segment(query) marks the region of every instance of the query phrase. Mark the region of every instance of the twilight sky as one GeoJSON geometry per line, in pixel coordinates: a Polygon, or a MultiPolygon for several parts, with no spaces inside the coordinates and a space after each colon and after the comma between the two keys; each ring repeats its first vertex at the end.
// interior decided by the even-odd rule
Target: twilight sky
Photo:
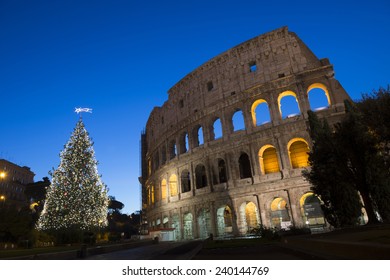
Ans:
{"type": "Polygon", "coordinates": [[[140,134],[153,107],[162,105],[168,98],[167,91],[184,76],[213,57],[251,38],[284,26],[297,34],[319,58],[329,58],[335,69],[336,77],[354,100],[359,99],[362,93],[390,84],[390,26],[389,22],[390,4],[389,0],[353,1],[321,1],[199,0],[195,1],[121,0],[65,0],[61,1],[45,0],[0,0],[0,157],[21,165],[29,166],[34,173],[36,182],[48,175],[48,171],[57,167],[60,161],[59,154],[75,127],[78,117],[73,111],[75,107],[93,107],[93,114],[84,114],[83,120],[93,140],[100,175],[110,189],[109,193],[125,204],[124,213],[131,213],[140,209],[140,187],[138,181],[140,170],[140,134]]]}

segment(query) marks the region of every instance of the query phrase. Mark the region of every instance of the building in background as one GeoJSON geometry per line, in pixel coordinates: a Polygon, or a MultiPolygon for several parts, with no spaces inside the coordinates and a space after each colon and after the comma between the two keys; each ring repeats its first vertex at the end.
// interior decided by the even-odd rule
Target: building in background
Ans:
{"type": "Polygon", "coordinates": [[[206,238],[211,234],[216,237],[245,235],[260,225],[273,228],[286,229],[292,226],[320,230],[326,227],[319,200],[311,191],[309,183],[301,176],[302,170],[309,168],[308,153],[312,145],[308,132],[308,110],[315,111],[322,118],[326,118],[330,124],[336,123],[345,112],[343,101],[350,98],[334,76],[334,70],[328,59],[318,59],[296,34],[284,27],[249,40],[217,56],[191,72],[170,89],[168,100],[160,107],[154,107],[146,124],[146,130],[142,137],[142,175],[143,211],[146,215],[149,231],[167,235],[167,231],[172,231],[169,238],[174,240],[201,238],[206,238]]]}
{"type": "Polygon", "coordinates": [[[33,183],[35,174],[31,171],[29,167],[24,166],[22,167],[6,160],[0,158],[0,202],[2,206],[6,206],[20,208],[24,206],[28,205],[29,202],[26,198],[25,194],[26,186],[33,183]]]}

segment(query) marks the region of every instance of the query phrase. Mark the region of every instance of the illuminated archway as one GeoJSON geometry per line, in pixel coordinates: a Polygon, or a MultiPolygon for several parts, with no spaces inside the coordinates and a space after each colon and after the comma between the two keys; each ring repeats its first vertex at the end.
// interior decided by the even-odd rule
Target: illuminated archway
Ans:
{"type": "Polygon", "coordinates": [[[175,174],[172,174],[169,179],[169,184],[170,196],[176,196],[178,194],[178,190],[177,177],[175,174]]]}
{"type": "Polygon", "coordinates": [[[233,233],[233,220],[232,211],[230,207],[226,205],[222,207],[220,207],[217,211],[217,224],[218,236],[222,236],[233,233]]]}
{"type": "Polygon", "coordinates": [[[278,95],[278,101],[279,111],[282,118],[283,119],[295,116],[300,114],[300,110],[298,101],[297,96],[293,91],[285,91],[278,95]]]}
{"type": "Polygon", "coordinates": [[[183,217],[183,229],[184,231],[183,238],[187,240],[189,239],[193,239],[193,215],[190,213],[185,213],[183,217]]]}
{"type": "Polygon", "coordinates": [[[271,226],[279,229],[287,229],[291,224],[290,216],[287,207],[287,201],[282,198],[278,197],[273,200],[271,204],[271,226]]]}
{"type": "Polygon", "coordinates": [[[180,218],[178,214],[173,214],[172,217],[172,228],[174,228],[175,238],[175,240],[179,240],[181,239],[180,222],[180,218]]]}
{"type": "Polygon", "coordinates": [[[163,228],[169,228],[169,218],[166,216],[164,216],[163,221],[163,228]]]}
{"type": "Polygon", "coordinates": [[[305,224],[310,227],[311,226],[320,226],[325,225],[325,221],[321,207],[321,202],[319,198],[311,192],[308,192],[301,197],[300,202],[301,213],[305,224]]]}
{"type": "Polygon", "coordinates": [[[211,227],[211,215],[209,209],[202,208],[199,212],[198,217],[198,222],[199,238],[204,239],[208,238],[212,232],[211,227]]]}
{"type": "Polygon", "coordinates": [[[241,205],[239,209],[241,224],[240,229],[241,227],[241,233],[244,234],[248,233],[253,229],[259,227],[260,224],[259,219],[259,215],[257,207],[253,202],[246,202],[242,204],[241,205]]]}
{"type": "Polygon", "coordinates": [[[308,87],[307,92],[311,110],[316,111],[328,108],[331,104],[330,97],[328,90],[323,84],[319,83],[314,83],[308,87]]]}
{"type": "Polygon", "coordinates": [[[268,104],[264,99],[261,99],[257,100],[253,103],[251,108],[251,112],[253,123],[254,126],[258,126],[267,123],[271,121],[270,116],[270,114],[268,104]]]}
{"type": "Polygon", "coordinates": [[[295,138],[291,140],[290,140],[288,144],[288,148],[291,165],[293,169],[297,168],[301,168],[309,166],[309,157],[308,152],[310,151],[307,141],[302,138],[295,138]]]}
{"type": "Polygon", "coordinates": [[[278,172],[280,171],[279,163],[275,147],[271,145],[264,145],[259,151],[258,156],[259,154],[259,159],[261,171],[262,174],[266,174],[278,172]]]}

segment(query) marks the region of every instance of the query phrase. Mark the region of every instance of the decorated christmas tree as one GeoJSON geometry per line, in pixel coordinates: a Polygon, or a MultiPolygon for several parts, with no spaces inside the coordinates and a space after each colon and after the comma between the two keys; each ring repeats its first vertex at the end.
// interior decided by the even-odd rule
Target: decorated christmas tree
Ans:
{"type": "Polygon", "coordinates": [[[107,213],[108,201],[107,188],[102,182],[98,171],[92,142],[81,118],[80,118],[69,140],[60,155],[61,160],[57,169],[52,172],[52,182],[48,190],[45,205],[37,224],[37,229],[41,230],[54,232],[87,231],[94,231],[100,228],[107,226],[107,213]]]}

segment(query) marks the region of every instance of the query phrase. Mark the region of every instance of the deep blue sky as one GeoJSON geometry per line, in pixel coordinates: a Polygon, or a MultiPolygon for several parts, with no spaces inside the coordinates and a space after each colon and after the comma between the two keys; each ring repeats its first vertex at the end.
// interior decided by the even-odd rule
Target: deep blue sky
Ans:
{"type": "Polygon", "coordinates": [[[211,58],[251,38],[286,25],[300,37],[319,58],[328,57],[335,68],[336,77],[354,100],[360,98],[362,92],[368,92],[390,83],[390,25],[389,21],[390,5],[388,1],[261,1],[247,0],[233,1],[227,0],[167,1],[108,1],[0,0],[0,156],[17,164],[29,166],[36,175],[36,181],[48,175],[48,171],[58,166],[60,152],[69,138],[79,117],[73,112],[75,107],[91,107],[95,113],[84,115],[85,125],[95,143],[96,156],[99,162],[99,172],[110,189],[110,193],[125,204],[124,213],[132,213],[140,208],[139,175],[139,144],[140,134],[153,107],[162,105],[167,98],[167,91],[184,76],[211,58]]]}

